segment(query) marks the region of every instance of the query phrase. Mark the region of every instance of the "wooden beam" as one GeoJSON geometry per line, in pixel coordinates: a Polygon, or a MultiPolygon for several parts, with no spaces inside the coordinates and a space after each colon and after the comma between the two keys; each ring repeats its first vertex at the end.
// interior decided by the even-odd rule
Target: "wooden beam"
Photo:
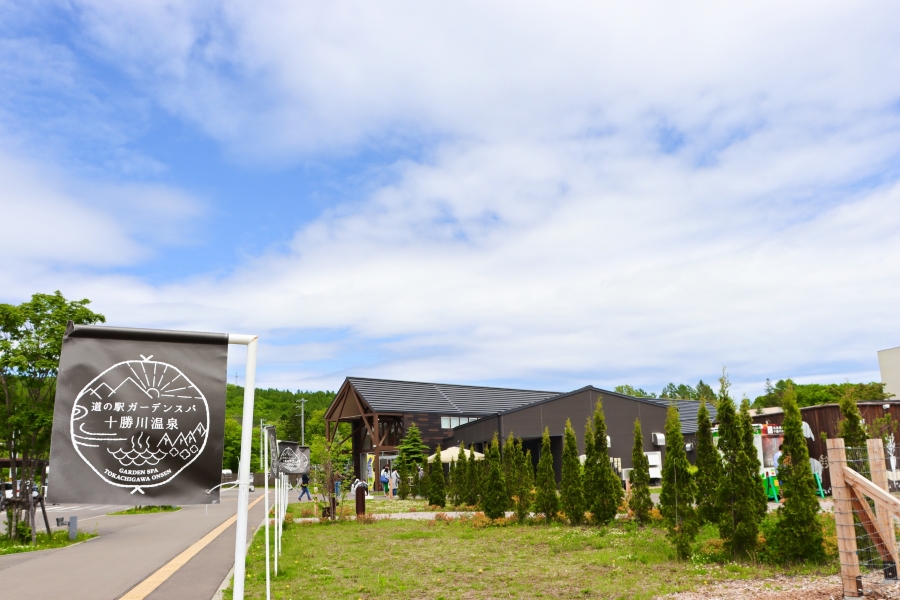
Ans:
{"type": "Polygon", "coordinates": [[[875,501],[877,507],[880,505],[884,505],[886,511],[900,518],[900,501],[896,498],[853,470],[847,467],[843,467],[843,469],[835,469],[841,471],[845,482],[853,487],[854,489],[875,501]]]}
{"type": "Polygon", "coordinates": [[[862,597],[862,585],[856,543],[856,534],[853,521],[852,491],[845,482],[844,473],[853,471],[845,468],[846,456],[843,438],[834,438],[826,441],[834,504],[834,512],[838,545],[843,593],[845,597],[862,597]]]}
{"type": "Polygon", "coordinates": [[[332,448],[339,447],[359,431],[363,426],[362,424],[355,429],[352,430],[351,433],[346,436],[339,442],[335,444],[333,444],[332,448]]]}
{"type": "Polygon", "coordinates": [[[352,386],[350,389],[362,419],[369,433],[371,439],[376,447],[377,436],[369,422],[368,419],[372,414],[371,412],[365,410],[361,401],[352,386]]]}
{"type": "MultiPolygon", "coordinates": [[[[878,509],[877,523],[885,545],[885,549],[891,557],[893,564],[885,567],[885,579],[897,579],[898,552],[894,529],[894,523],[893,518],[889,512],[878,509]]],[[[885,491],[889,493],[889,488],[883,442],[881,438],[867,440],[867,446],[870,465],[871,478],[873,483],[885,491]]]]}

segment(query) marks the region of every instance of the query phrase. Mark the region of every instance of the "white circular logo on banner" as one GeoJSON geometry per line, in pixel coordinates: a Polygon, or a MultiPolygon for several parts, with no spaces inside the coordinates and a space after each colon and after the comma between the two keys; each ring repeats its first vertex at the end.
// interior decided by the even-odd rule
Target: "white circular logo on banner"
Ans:
{"type": "Polygon", "coordinates": [[[84,461],[108,484],[132,489],[132,493],[144,493],[142,488],[161,486],[173,480],[202,453],[207,443],[209,431],[209,407],[204,395],[181,370],[170,364],[141,356],[141,360],[129,360],[111,366],[95,378],[80,391],[74,403],[70,422],[73,446],[84,461]]]}

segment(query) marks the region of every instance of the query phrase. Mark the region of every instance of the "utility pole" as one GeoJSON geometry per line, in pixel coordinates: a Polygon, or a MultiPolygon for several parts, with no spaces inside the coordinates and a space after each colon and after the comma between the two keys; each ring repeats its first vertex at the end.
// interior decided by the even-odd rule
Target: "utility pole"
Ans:
{"type": "Polygon", "coordinates": [[[305,404],[308,400],[304,398],[300,398],[298,401],[301,405],[301,445],[305,447],[305,404]]]}

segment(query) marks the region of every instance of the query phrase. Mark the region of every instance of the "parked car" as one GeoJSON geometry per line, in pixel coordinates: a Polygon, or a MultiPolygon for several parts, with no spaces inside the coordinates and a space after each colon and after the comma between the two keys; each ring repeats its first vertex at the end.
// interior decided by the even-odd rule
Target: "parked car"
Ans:
{"type": "MultiPolygon", "coordinates": [[[[13,485],[11,481],[3,482],[4,496],[8,499],[12,499],[13,489],[13,485]]],[[[39,497],[40,493],[38,485],[33,485],[32,496],[35,498],[39,497]]],[[[21,490],[22,483],[20,480],[16,482],[21,490]]]]}

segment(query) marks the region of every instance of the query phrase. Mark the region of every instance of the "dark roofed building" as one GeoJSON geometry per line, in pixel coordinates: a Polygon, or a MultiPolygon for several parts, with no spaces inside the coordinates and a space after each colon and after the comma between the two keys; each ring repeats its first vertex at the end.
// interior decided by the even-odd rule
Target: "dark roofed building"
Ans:
{"type": "MultiPolygon", "coordinates": [[[[659,452],[660,468],[665,452],[664,431],[667,407],[672,403],[678,408],[688,456],[691,461],[695,460],[697,417],[700,403],[696,401],[638,398],[588,386],[571,392],[550,397],[518,407],[457,427],[444,441],[444,446],[473,443],[477,451],[482,451],[496,433],[502,441],[511,432],[515,436],[523,439],[524,447],[531,450],[535,466],[540,456],[541,438],[545,427],[549,429],[556,473],[560,478],[564,427],[567,419],[571,420],[578,442],[580,454],[584,452],[584,434],[586,422],[593,414],[598,398],[602,398],[610,443],[610,455],[618,471],[631,468],[634,422],[638,418],[641,422],[645,452],[659,452]]],[[[709,404],[710,418],[715,418],[715,407],[709,404]]]]}
{"type": "MultiPolygon", "coordinates": [[[[325,416],[327,438],[339,444],[345,441],[332,439],[340,422],[351,423],[350,439],[354,460],[354,469],[359,477],[364,454],[374,454],[377,471],[396,456],[398,444],[411,423],[415,423],[421,431],[424,443],[433,449],[457,427],[486,416],[510,410],[558,395],[558,392],[527,390],[347,377],[325,416]]],[[[376,489],[381,486],[376,477],[376,489]]]]}

